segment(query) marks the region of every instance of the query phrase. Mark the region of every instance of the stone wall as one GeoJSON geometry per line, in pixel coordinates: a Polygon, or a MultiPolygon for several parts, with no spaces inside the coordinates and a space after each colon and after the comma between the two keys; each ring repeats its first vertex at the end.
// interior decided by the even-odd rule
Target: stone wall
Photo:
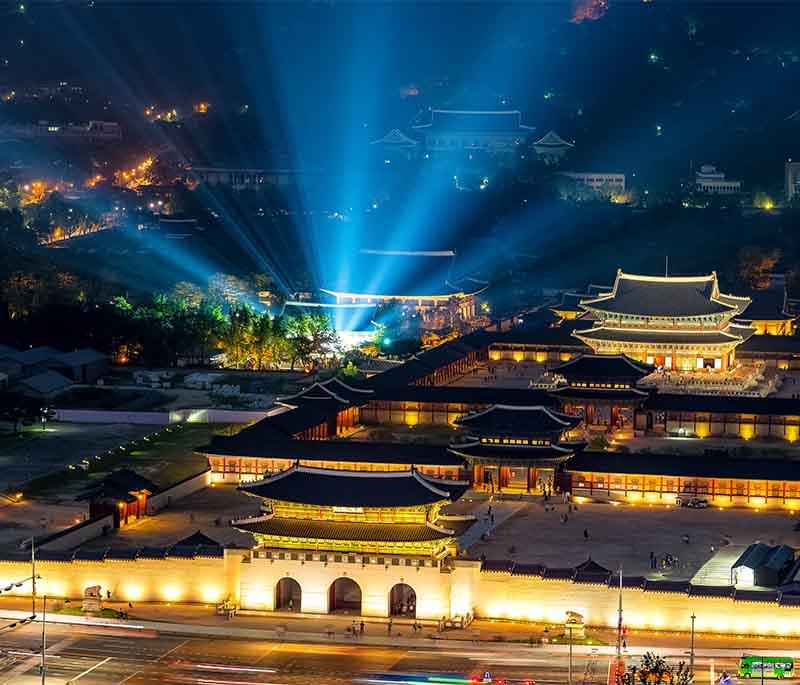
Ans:
{"type": "Polygon", "coordinates": [[[114,527],[114,514],[102,515],[84,521],[45,538],[36,541],[36,548],[39,550],[58,551],[71,549],[110,532],[114,527]]]}
{"type": "MultiPolygon", "coordinates": [[[[646,591],[640,588],[625,588],[623,592],[624,623],[631,628],[689,630],[691,613],[695,612],[697,632],[774,635],[800,635],[800,607],[779,605],[776,601],[763,602],[741,601],[726,597],[693,596],[684,592],[662,592],[646,591]]],[[[617,627],[618,589],[604,585],[577,583],[567,580],[549,580],[541,577],[482,572],[472,569],[474,594],[471,598],[477,617],[530,620],[563,623],[567,611],[576,611],[583,615],[588,626],[617,627]]]]}
{"type": "MultiPolygon", "coordinates": [[[[80,599],[88,586],[100,585],[104,598],[110,590],[112,600],[136,602],[186,602],[209,603],[220,601],[228,597],[237,598],[239,571],[243,550],[226,549],[223,557],[182,559],[178,558],[89,561],[51,561],[37,560],[36,570],[41,579],[37,583],[37,593],[45,593],[54,598],[80,599]]],[[[31,561],[16,561],[0,560],[0,586],[14,583],[31,575],[31,561]]],[[[10,594],[30,595],[31,583],[27,582],[10,594]]]]}
{"type": "MultiPolygon", "coordinates": [[[[244,609],[274,610],[277,583],[283,578],[293,578],[301,587],[301,609],[302,613],[323,614],[329,612],[329,588],[339,578],[350,578],[359,585],[362,595],[362,614],[366,616],[384,617],[389,615],[389,598],[392,587],[398,584],[408,584],[416,594],[416,616],[421,619],[439,619],[450,614],[450,574],[442,572],[438,566],[430,565],[432,560],[426,558],[427,566],[393,565],[391,557],[363,557],[366,561],[362,564],[360,555],[350,556],[357,561],[347,562],[348,555],[339,555],[344,561],[333,561],[334,555],[328,554],[329,561],[254,557],[241,568],[241,604],[244,609]],[[382,558],[385,563],[376,563],[382,558]]],[[[306,556],[301,553],[294,556],[306,556]]]]}

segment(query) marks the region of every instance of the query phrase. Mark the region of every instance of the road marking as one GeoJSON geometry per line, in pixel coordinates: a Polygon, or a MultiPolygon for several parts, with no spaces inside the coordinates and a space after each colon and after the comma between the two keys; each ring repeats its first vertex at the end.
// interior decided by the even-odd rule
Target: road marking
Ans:
{"type": "Polygon", "coordinates": [[[93,666],[74,677],[66,682],[66,685],[69,685],[79,679],[100,667],[111,660],[113,657],[107,657],[107,658],[99,662],[93,666]]]}
{"type": "Polygon", "coordinates": [[[136,676],[144,672],[140,669],[131,674],[121,681],[120,681],[118,685],[122,685],[132,679],[136,676]]]}
{"type": "Polygon", "coordinates": [[[187,639],[182,642],[161,655],[157,660],[163,660],[167,656],[173,652],[179,649],[185,645],[191,640],[187,639]]]}

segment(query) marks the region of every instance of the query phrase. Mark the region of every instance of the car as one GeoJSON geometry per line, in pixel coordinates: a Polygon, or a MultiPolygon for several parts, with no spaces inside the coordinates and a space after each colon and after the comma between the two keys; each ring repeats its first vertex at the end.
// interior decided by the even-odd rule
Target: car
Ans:
{"type": "Polygon", "coordinates": [[[709,501],[705,499],[695,498],[691,498],[687,499],[677,498],[677,504],[683,507],[697,509],[704,509],[709,507],[710,505],[709,501]]]}

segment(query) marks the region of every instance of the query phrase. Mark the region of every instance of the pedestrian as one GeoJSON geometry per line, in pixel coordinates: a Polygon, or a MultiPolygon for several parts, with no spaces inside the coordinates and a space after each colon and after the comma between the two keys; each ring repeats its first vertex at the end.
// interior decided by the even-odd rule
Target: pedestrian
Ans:
{"type": "Polygon", "coordinates": [[[494,525],[495,519],[494,514],[493,512],[490,516],[490,522],[493,526],[494,525]]]}
{"type": "Polygon", "coordinates": [[[589,540],[589,534],[588,529],[584,529],[583,536],[584,536],[584,540],[587,541],[589,540]]]}
{"type": "Polygon", "coordinates": [[[129,609],[132,609],[133,607],[132,603],[129,600],[128,605],[129,609]]]}
{"type": "Polygon", "coordinates": [[[650,569],[655,569],[656,567],[656,561],[655,556],[653,551],[650,551],[649,557],[649,561],[650,569]]]}
{"type": "Polygon", "coordinates": [[[710,547],[710,551],[712,555],[715,553],[715,546],[712,544],[710,547]]]}
{"type": "Polygon", "coordinates": [[[492,513],[492,507],[493,506],[489,505],[487,511],[487,516],[490,517],[491,517],[492,513]]]}
{"type": "Polygon", "coordinates": [[[290,612],[293,611],[293,598],[290,597],[288,603],[288,608],[290,612]]]}
{"type": "Polygon", "coordinates": [[[365,631],[365,624],[363,620],[360,623],[360,634],[363,635],[365,631]]]}
{"type": "Polygon", "coordinates": [[[356,622],[357,621],[353,620],[351,626],[351,631],[354,638],[357,633],[357,629],[356,622]]]}
{"type": "Polygon", "coordinates": [[[390,617],[387,626],[387,633],[390,637],[391,636],[393,624],[393,620],[390,617]]]}

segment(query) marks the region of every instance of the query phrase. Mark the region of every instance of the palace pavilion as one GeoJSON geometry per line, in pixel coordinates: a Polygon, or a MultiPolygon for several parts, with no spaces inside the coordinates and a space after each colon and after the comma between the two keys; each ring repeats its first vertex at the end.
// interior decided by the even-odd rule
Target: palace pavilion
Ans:
{"type": "Polygon", "coordinates": [[[587,427],[606,427],[612,430],[633,433],[635,411],[650,394],[636,387],[638,383],[654,371],[654,367],[636,361],[624,355],[583,355],[550,370],[564,382],[550,393],[557,398],[563,411],[569,414],[583,417],[587,427]]]}
{"type": "Polygon", "coordinates": [[[552,488],[562,465],[585,446],[585,442],[571,442],[564,439],[568,432],[575,429],[583,421],[582,417],[565,414],[543,406],[522,406],[494,405],[486,409],[461,417],[455,423],[466,430],[466,441],[451,442],[450,451],[466,460],[473,470],[473,487],[495,491],[515,489],[530,493],[537,488],[552,488]]]}
{"type": "MultiPolygon", "coordinates": [[[[457,552],[457,540],[476,522],[472,516],[445,516],[441,509],[459,499],[470,485],[463,481],[443,481],[424,476],[416,470],[370,472],[315,468],[295,465],[286,470],[258,481],[241,485],[239,489],[262,500],[262,515],[234,521],[233,526],[254,535],[258,555],[284,549],[292,550],[290,559],[298,559],[298,549],[318,563],[340,562],[343,555],[377,555],[376,564],[398,565],[401,557],[414,557],[439,561],[457,552]]],[[[350,577],[336,579],[329,587],[327,610],[361,613],[361,588],[350,577]]],[[[392,588],[389,597],[389,615],[416,616],[416,595],[410,585],[401,583],[392,588]]],[[[301,587],[294,578],[284,578],[276,586],[274,609],[302,611],[301,587]]]]}
{"type": "Polygon", "coordinates": [[[630,275],[619,270],[611,292],[580,302],[589,317],[596,320],[594,327],[576,331],[572,334],[599,354],[625,354],[637,360],[668,370],[690,371],[699,370],[725,371],[734,365],[735,349],[755,333],[755,328],[734,323],[732,319],[742,315],[750,303],[750,298],[720,293],[716,272],[706,276],[684,277],[630,275]]]}

